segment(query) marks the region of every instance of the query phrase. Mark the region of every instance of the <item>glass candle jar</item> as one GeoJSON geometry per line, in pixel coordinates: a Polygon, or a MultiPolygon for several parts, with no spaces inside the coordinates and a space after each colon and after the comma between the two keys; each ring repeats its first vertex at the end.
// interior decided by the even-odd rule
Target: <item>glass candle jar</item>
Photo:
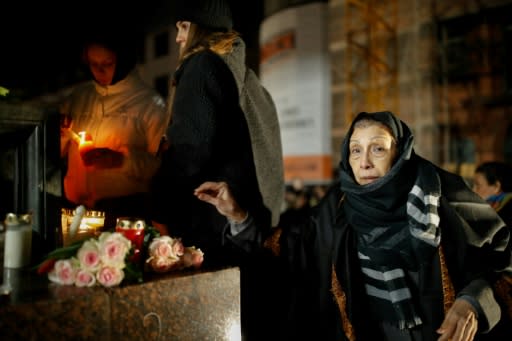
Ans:
{"type": "Polygon", "coordinates": [[[131,241],[134,247],[133,257],[130,259],[135,262],[140,261],[141,257],[141,253],[143,248],[144,238],[144,234],[146,225],[145,221],[139,218],[125,217],[119,217],[116,221],[116,231],[124,235],[127,239],[131,241]]]}
{"type": "Polygon", "coordinates": [[[14,213],[7,213],[4,223],[5,228],[4,255],[4,268],[19,268],[24,267],[30,264],[32,244],[32,218],[31,214],[26,214],[18,215],[14,213]]]}
{"type": "Polygon", "coordinates": [[[104,226],[105,218],[105,212],[101,211],[85,210],[77,228],[76,231],[69,231],[74,218],[77,214],[78,209],[70,209],[62,208],[61,213],[62,246],[67,246],[77,241],[98,236],[101,233],[104,226]]]}

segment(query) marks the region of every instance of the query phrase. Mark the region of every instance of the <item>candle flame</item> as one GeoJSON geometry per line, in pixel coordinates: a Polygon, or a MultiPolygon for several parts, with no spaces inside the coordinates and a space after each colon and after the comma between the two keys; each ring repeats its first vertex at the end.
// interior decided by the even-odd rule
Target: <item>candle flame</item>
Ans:
{"type": "Polygon", "coordinates": [[[78,133],[78,134],[80,138],[80,142],[79,143],[80,145],[84,144],[88,142],[92,142],[92,136],[88,133],[86,131],[82,131],[78,133]]]}

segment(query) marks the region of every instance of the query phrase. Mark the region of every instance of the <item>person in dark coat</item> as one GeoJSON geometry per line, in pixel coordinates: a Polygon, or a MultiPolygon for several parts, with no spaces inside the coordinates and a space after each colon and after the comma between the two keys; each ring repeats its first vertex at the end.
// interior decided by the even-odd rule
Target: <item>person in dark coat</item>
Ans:
{"type": "MultiPolygon", "coordinates": [[[[414,152],[412,132],[406,124],[390,112],[359,113],[354,120],[343,142],[339,181],[334,184],[309,217],[301,224],[278,227],[265,243],[283,267],[287,312],[282,319],[280,340],[312,339],[319,340],[462,341],[479,340],[483,335],[501,341],[505,335],[510,335],[509,315],[511,306],[510,287],[512,271],[510,234],[507,227],[492,208],[469,188],[461,177],[443,170],[414,152]]],[[[216,194],[229,192],[229,188],[220,187],[214,192],[215,184],[206,183],[199,187],[198,197],[230,214],[242,214],[232,196],[216,194]]],[[[258,228],[247,224],[246,229],[258,228]]]]}
{"type": "Polygon", "coordinates": [[[512,168],[508,163],[497,161],[489,161],[481,164],[476,168],[474,177],[473,190],[485,200],[497,211],[500,216],[509,227],[512,228],[512,168]]]}
{"type": "MultiPolygon", "coordinates": [[[[239,102],[239,94],[234,76],[220,55],[231,48],[238,35],[232,29],[231,8],[223,1],[177,1],[175,19],[178,31],[176,41],[180,46],[180,56],[179,65],[172,78],[172,87],[169,102],[171,113],[171,122],[167,131],[169,147],[162,155],[162,164],[152,184],[153,223],[163,233],[182,238],[184,243],[201,248],[205,255],[204,265],[237,264],[240,251],[261,244],[261,235],[228,234],[229,225],[227,220],[212,207],[194,197],[194,189],[206,180],[224,181],[228,183],[241,207],[256,211],[250,218],[269,226],[270,212],[264,205],[258,185],[248,124],[239,102]]],[[[245,216],[235,217],[234,222],[244,221],[245,216]]]]}
{"type": "MultiPolygon", "coordinates": [[[[234,51],[244,52],[239,34],[231,28],[233,24],[229,5],[224,0],[175,0],[176,7],[174,13],[177,30],[176,42],[180,45],[179,65],[174,73],[168,102],[171,113],[171,122],[167,131],[168,147],[162,154],[162,164],[154,179],[152,186],[152,223],[161,233],[181,238],[184,244],[198,247],[204,254],[203,268],[208,269],[229,266],[239,266],[241,274],[241,326],[244,337],[252,333],[247,323],[250,315],[256,316],[258,309],[255,305],[258,292],[257,259],[253,257],[253,252],[259,249],[263,241],[263,237],[272,225],[272,213],[280,208],[283,191],[279,188],[282,167],[280,136],[275,134],[270,140],[275,141],[269,154],[255,149],[259,145],[252,137],[264,142],[269,130],[256,128],[254,124],[263,102],[268,104],[268,110],[262,110],[267,117],[276,111],[265,90],[257,93],[248,89],[260,90],[253,75],[231,58],[226,57],[234,51]],[[202,183],[208,180],[228,183],[237,201],[244,210],[253,212],[249,218],[246,214],[227,219],[212,206],[197,199],[193,191],[202,183]],[[239,223],[246,223],[254,220],[263,229],[238,231],[239,223]],[[266,158],[270,161],[265,165],[275,178],[259,182],[270,175],[258,173],[266,158]],[[248,107],[243,105],[249,99],[257,98],[248,107]],[[249,81],[243,81],[248,74],[249,81]],[[271,195],[274,187],[277,193],[271,195]],[[255,155],[263,156],[256,160],[255,155]]],[[[278,123],[268,119],[265,124],[278,123]]]]}

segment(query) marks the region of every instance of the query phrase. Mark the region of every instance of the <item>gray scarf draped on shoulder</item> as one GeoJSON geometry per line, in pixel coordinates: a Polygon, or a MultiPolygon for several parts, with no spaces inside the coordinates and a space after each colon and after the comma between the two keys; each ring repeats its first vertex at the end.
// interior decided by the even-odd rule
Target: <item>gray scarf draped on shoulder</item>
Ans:
{"type": "Polygon", "coordinates": [[[245,44],[239,37],[234,46],[233,52],[221,56],[233,74],[238,88],[240,105],[245,115],[250,134],[258,183],[264,204],[272,213],[272,226],[277,226],[284,196],[284,175],[281,136],[276,107],[269,93],[261,84],[257,76],[245,63],[245,44]]]}

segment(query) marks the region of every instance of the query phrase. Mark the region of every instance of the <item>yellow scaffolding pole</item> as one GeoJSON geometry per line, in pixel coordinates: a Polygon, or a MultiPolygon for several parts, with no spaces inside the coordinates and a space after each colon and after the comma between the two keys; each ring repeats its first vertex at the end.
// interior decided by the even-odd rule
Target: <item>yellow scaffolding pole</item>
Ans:
{"type": "Polygon", "coordinates": [[[397,43],[398,7],[397,0],[380,1],[376,0],[346,0],[344,4],[344,13],[343,17],[346,43],[344,58],[344,69],[346,84],[346,90],[344,96],[344,108],[345,124],[348,126],[356,114],[361,111],[371,111],[390,110],[398,114],[398,48],[397,43]]]}

